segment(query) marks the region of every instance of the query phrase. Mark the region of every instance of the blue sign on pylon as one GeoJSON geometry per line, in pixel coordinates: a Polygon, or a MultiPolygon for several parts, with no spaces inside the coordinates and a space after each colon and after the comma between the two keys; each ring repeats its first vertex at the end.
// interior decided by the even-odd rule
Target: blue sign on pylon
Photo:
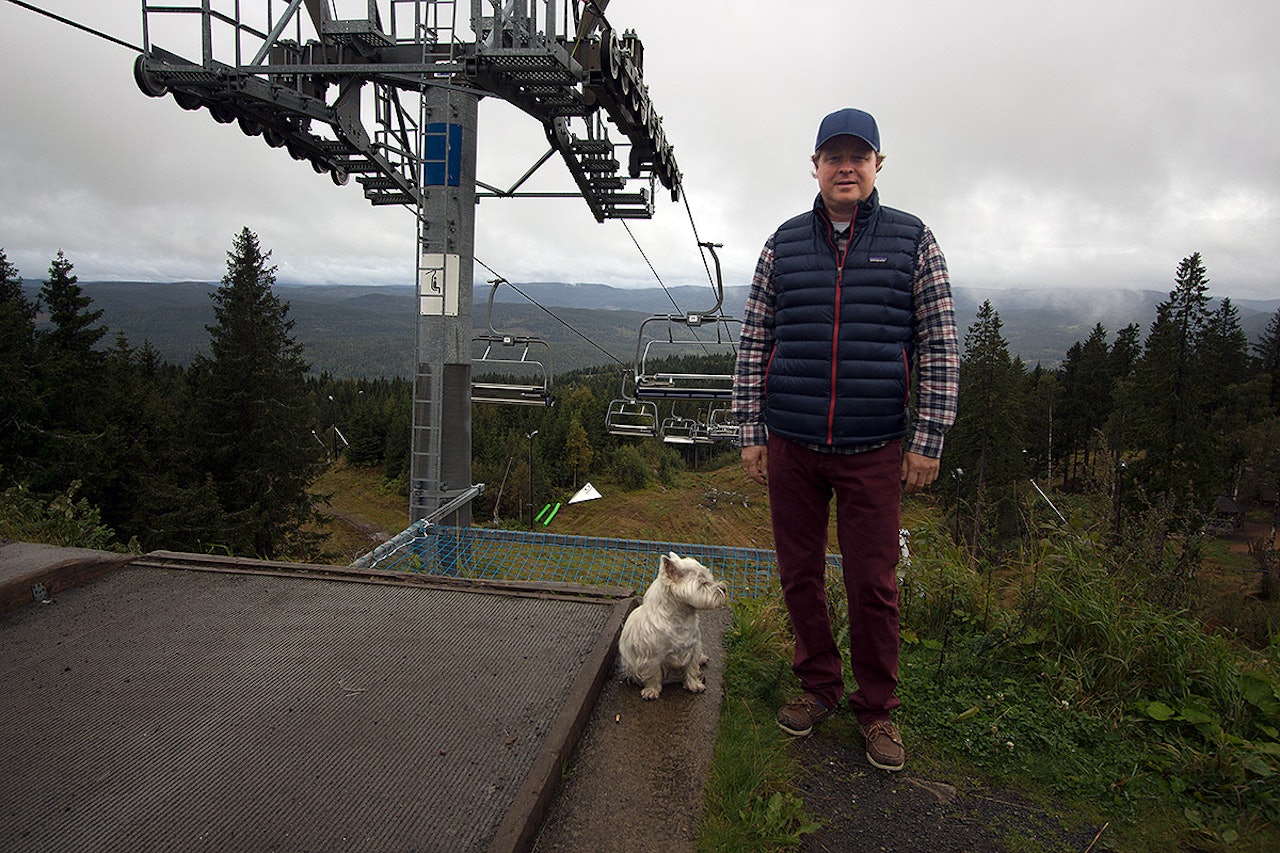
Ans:
{"type": "Polygon", "coordinates": [[[461,181],[462,149],[463,126],[459,124],[437,122],[426,124],[423,139],[423,154],[424,186],[459,186],[461,181]]]}

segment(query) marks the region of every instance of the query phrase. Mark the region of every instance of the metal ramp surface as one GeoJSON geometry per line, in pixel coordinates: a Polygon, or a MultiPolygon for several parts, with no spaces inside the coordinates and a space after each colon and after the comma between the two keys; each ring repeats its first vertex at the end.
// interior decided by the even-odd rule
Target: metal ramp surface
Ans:
{"type": "Polygon", "coordinates": [[[0,618],[0,849],[7,851],[92,850],[269,850],[488,851],[528,849],[566,761],[611,670],[613,645],[632,602],[630,590],[554,585],[459,582],[389,573],[155,554],[0,618]]]}

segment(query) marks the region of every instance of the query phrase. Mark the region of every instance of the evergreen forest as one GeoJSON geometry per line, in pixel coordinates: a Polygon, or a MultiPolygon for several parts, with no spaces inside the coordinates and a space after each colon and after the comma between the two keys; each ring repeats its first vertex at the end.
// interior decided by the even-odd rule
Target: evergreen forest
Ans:
{"type": "MultiPolygon", "coordinates": [[[[1179,808],[1178,828],[1228,849],[1263,827],[1273,840],[1280,810],[1272,785],[1280,767],[1280,683],[1274,675],[1280,578],[1275,552],[1280,470],[1280,310],[1257,341],[1249,340],[1229,299],[1212,300],[1202,257],[1183,258],[1149,329],[1095,327],[1051,370],[1012,356],[997,308],[987,300],[961,335],[960,414],[946,442],[940,480],[914,507],[927,518],[913,532],[903,639],[908,659],[927,659],[930,677],[953,679],[945,691],[925,686],[911,724],[932,741],[961,743],[967,760],[989,769],[1012,761],[1014,715],[1052,691],[1054,713],[1075,722],[1050,732],[1052,716],[1027,716],[1026,740],[1047,739],[1053,787],[1120,811],[1179,808]],[[1235,530],[1246,513],[1271,531],[1249,543],[1249,588],[1207,612],[1191,607],[1218,534],[1235,530]],[[1137,750],[1132,772],[1116,780],[1109,761],[1089,750],[1123,748],[1137,750]],[[1003,611],[992,602],[994,578],[1019,577],[1018,588],[1003,611]],[[974,681],[972,708],[955,707],[966,677],[974,681]]],[[[322,533],[329,500],[317,484],[334,463],[377,473],[384,489],[408,499],[411,388],[404,378],[350,379],[313,371],[294,333],[289,304],[277,295],[271,253],[247,227],[233,238],[220,286],[213,292],[208,348],[185,367],[163,361],[147,340],[133,341],[107,327],[61,251],[53,258],[34,302],[0,248],[0,537],[133,553],[160,549],[309,562],[335,561],[322,533]]],[[[536,508],[566,498],[589,480],[614,492],[676,488],[689,473],[738,465],[732,442],[680,444],[614,434],[605,427],[611,403],[619,398],[624,369],[616,363],[554,376],[554,406],[472,406],[472,479],[487,487],[472,508],[473,524],[534,527],[536,508]]],[[[715,421],[705,402],[665,403],[664,417],[691,424],[715,421]]],[[[681,360],[674,370],[729,373],[729,356],[681,360]]],[[[743,667],[786,665],[752,652],[743,667]]],[[[751,819],[751,804],[727,809],[732,819],[751,819]]],[[[745,691],[774,684],[756,672],[745,691]]],[[[766,822],[791,825],[770,805],[766,822]]]]}
{"type": "MultiPolygon", "coordinates": [[[[0,249],[0,484],[8,516],[68,514],[95,519],[97,545],[144,550],[171,549],[267,558],[315,559],[325,544],[310,531],[325,502],[309,488],[326,464],[342,456],[349,465],[381,468],[388,486],[406,495],[411,426],[410,385],[405,379],[342,379],[312,372],[293,333],[289,305],[274,294],[275,266],[248,227],[233,240],[221,286],[214,292],[208,349],[185,367],[163,362],[146,340],[131,341],[105,327],[62,252],[52,260],[34,305],[24,294],[19,273],[0,249]]],[[[1257,342],[1248,341],[1229,298],[1211,308],[1208,273],[1197,253],[1183,260],[1149,330],[1128,326],[1113,333],[1099,324],[1052,370],[1011,357],[998,312],[988,300],[962,338],[960,416],[946,444],[938,501],[975,552],[997,553],[1020,537],[1019,501],[1029,481],[1043,489],[1102,496],[1114,509],[1113,530],[1155,565],[1191,576],[1196,537],[1223,507],[1274,498],[1280,467],[1280,310],[1257,342]]],[[[628,490],[670,480],[682,469],[737,458],[730,442],[682,447],[613,435],[605,427],[610,402],[618,398],[623,369],[616,364],[556,376],[553,407],[473,406],[473,482],[487,484],[472,517],[515,525],[527,522],[533,502],[571,493],[593,476],[628,490]]],[[[705,402],[672,403],[663,416],[704,424],[711,414],[705,402]]],[[[730,373],[728,363],[685,368],[730,373]]]]}

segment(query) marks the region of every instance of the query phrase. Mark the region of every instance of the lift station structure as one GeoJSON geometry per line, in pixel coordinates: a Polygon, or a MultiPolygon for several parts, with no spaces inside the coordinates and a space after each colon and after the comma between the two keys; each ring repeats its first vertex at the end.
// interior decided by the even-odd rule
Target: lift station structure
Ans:
{"type": "Polygon", "coordinates": [[[134,65],[135,82],[148,97],[171,96],[183,110],[206,110],[216,120],[283,150],[343,186],[354,178],[372,205],[401,205],[415,211],[417,222],[415,374],[413,378],[409,521],[450,517],[463,526],[470,524],[470,501],[484,486],[471,484],[471,328],[476,203],[480,197],[582,196],[596,220],[651,218],[660,191],[679,201],[682,175],[643,80],[643,45],[633,32],[617,33],[604,16],[608,0],[212,0],[156,3],[143,0],[143,48],[134,65]],[[485,96],[504,99],[542,124],[550,148],[507,190],[476,180],[478,102],[485,96]],[[577,186],[576,193],[521,192],[535,171],[558,154],[577,186]],[[469,5],[468,21],[458,21],[463,5],[469,5]]]}

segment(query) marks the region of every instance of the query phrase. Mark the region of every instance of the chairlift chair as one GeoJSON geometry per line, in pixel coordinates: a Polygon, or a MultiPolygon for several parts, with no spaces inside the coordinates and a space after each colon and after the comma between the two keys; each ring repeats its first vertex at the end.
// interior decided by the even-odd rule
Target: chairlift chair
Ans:
{"type": "Polygon", "coordinates": [[[714,249],[717,244],[699,243],[711,252],[716,268],[716,304],[709,310],[682,314],[655,315],[643,321],[640,328],[634,365],[635,397],[651,399],[729,400],[732,394],[733,373],[688,372],[663,368],[663,361],[680,354],[709,354],[709,348],[718,347],[735,353],[739,334],[730,328],[735,324],[740,331],[741,321],[722,313],[723,291],[720,263],[714,249]],[[715,341],[699,339],[695,330],[708,324],[716,329],[715,341]],[[665,338],[648,330],[653,326],[663,326],[666,331],[665,338]]]}
{"type": "Polygon", "coordinates": [[[473,337],[471,402],[551,407],[555,403],[552,394],[553,375],[550,344],[538,338],[501,333],[494,328],[492,317],[494,297],[498,287],[505,279],[500,278],[492,282],[488,305],[488,333],[473,337]],[[477,356],[474,349],[483,344],[483,351],[477,356]]]}
{"type": "Polygon", "coordinates": [[[708,437],[714,441],[736,441],[740,434],[739,425],[734,421],[730,407],[721,405],[712,407],[709,413],[707,431],[708,437]]]}
{"type": "Polygon", "coordinates": [[[658,409],[655,401],[639,400],[627,393],[626,385],[627,377],[624,373],[623,378],[622,396],[612,401],[606,414],[606,430],[611,434],[630,437],[657,437],[659,429],[658,409]]]}
{"type": "Polygon", "coordinates": [[[662,440],[666,443],[676,445],[692,445],[697,443],[697,422],[693,419],[676,415],[664,419],[662,426],[662,440]]]}

